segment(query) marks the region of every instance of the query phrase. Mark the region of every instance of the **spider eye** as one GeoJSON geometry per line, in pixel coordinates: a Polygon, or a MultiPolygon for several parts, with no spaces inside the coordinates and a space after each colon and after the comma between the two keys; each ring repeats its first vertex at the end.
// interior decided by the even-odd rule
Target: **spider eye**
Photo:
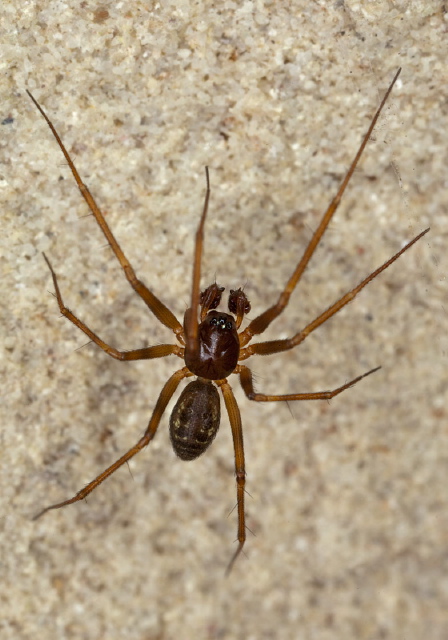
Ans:
{"type": "Polygon", "coordinates": [[[210,318],[210,324],[211,326],[215,326],[221,329],[222,330],[230,330],[234,327],[231,321],[226,319],[226,317],[221,316],[215,317],[217,316],[210,318]]]}

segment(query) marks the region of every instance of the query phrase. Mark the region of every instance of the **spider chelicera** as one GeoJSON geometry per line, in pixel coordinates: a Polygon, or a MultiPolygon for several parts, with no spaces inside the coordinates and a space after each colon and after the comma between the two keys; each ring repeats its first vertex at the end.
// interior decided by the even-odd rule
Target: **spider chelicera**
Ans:
{"type": "Polygon", "coordinates": [[[260,335],[282,313],[336,210],[382,110],[400,73],[399,69],[380,104],[365,135],[353,161],[336,194],[322,218],[303,255],[275,304],[249,322],[245,329],[239,331],[244,317],[250,310],[250,302],[242,289],[231,290],[228,301],[229,314],[217,310],[224,289],[214,283],[200,293],[201,262],[205,224],[210,194],[209,174],[206,168],[207,189],[201,218],[196,234],[190,308],[186,310],[182,325],[175,316],[136,276],[132,267],[115,238],[89,190],[83,183],[76,168],[51,121],[28,90],[29,96],[46,121],[67,161],[82,195],[124,271],[127,280],[159,321],[173,332],[179,344],[165,344],[128,351],[120,351],[105,343],[64,305],[56,275],[48,259],[44,256],[50,270],[60,311],[65,316],[111,357],[124,361],[159,358],[174,355],[184,360],[185,366],[173,373],[163,387],[146,430],[138,442],[127,452],[73,497],[43,509],[35,518],[47,512],[82,500],[109,476],[146,446],[154,437],[167,405],[183,378],[196,377],[183,390],[173,410],[170,420],[170,436],[175,453],[183,460],[194,460],[209,447],[217,432],[220,421],[220,399],[216,386],[221,390],[229,418],[234,445],[238,522],[238,546],[228,566],[229,572],[242,550],[246,539],[245,510],[244,504],[246,480],[242,425],[239,408],[227,379],[230,374],[237,374],[246,396],[255,402],[267,402],[330,399],[379,369],[375,368],[331,391],[270,395],[259,393],[254,390],[252,373],[248,367],[239,363],[254,355],[267,355],[282,352],[295,347],[354,298],[360,291],[429,231],[425,229],[393,256],[291,338],[274,340],[249,344],[254,336],[260,335]]]}

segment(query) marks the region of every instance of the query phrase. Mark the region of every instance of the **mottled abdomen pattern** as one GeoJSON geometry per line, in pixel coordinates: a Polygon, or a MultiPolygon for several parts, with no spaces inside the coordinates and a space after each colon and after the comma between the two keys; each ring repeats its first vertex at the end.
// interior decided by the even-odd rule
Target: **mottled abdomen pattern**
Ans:
{"type": "Polygon", "coordinates": [[[172,412],[170,420],[170,435],[173,448],[177,456],[183,460],[193,460],[203,453],[210,445],[217,433],[220,422],[220,400],[218,391],[211,381],[200,378],[189,383],[180,396],[172,412]]]}

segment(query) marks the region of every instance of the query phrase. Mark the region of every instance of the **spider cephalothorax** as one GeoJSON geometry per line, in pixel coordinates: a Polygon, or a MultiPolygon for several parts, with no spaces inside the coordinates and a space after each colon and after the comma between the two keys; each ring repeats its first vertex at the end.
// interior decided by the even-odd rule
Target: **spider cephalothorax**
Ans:
{"type": "Polygon", "coordinates": [[[270,395],[255,392],[250,368],[238,363],[254,355],[267,355],[292,349],[355,297],[363,288],[423,236],[428,229],[418,235],[393,256],[291,338],[249,344],[254,336],[261,334],[282,313],[340,202],[342,196],[364,150],[383,107],[401,70],[399,70],[379,106],[355,157],[336,195],[331,202],[288,282],[273,305],[250,321],[246,328],[238,333],[245,315],[250,311],[250,304],[242,289],[230,290],[228,302],[229,314],[217,311],[224,289],[215,283],[200,293],[201,263],[205,221],[207,214],[210,191],[208,170],[206,170],[207,190],[202,215],[196,235],[191,303],[185,314],[182,325],[174,315],[137,277],[87,187],[83,184],[75,166],[50,120],[33,97],[29,95],[47,122],[69,165],[80,191],[123,269],[127,280],[158,320],[173,332],[179,344],[165,344],[128,351],[120,351],[108,345],[64,305],[55,273],[49,261],[45,258],[51,272],[60,311],[95,343],[109,355],[119,360],[151,359],[174,355],[184,360],[184,366],[171,375],[163,387],[148,425],[142,437],[132,448],[73,497],[44,509],[36,517],[52,509],[56,509],[83,499],[111,474],[135,455],[153,439],[167,405],[183,378],[198,376],[182,392],[173,410],[170,421],[170,436],[176,454],[183,460],[195,459],[208,448],[216,435],[220,421],[220,401],[217,387],[221,390],[231,425],[234,446],[237,489],[238,546],[229,564],[229,571],[242,549],[246,538],[244,502],[246,481],[242,426],[240,412],[227,378],[231,374],[238,374],[244,392],[251,401],[266,402],[330,399],[375,371],[378,367],[331,391],[270,395]]]}
{"type": "Polygon", "coordinates": [[[222,379],[233,373],[238,362],[240,350],[239,336],[237,332],[246,309],[250,309],[250,305],[244,292],[240,289],[236,291],[231,291],[229,299],[229,310],[237,315],[236,319],[231,315],[215,310],[220,303],[221,295],[225,288],[213,284],[200,294],[200,323],[197,330],[198,340],[191,346],[187,341],[184,357],[186,365],[191,372],[206,379],[213,380],[222,379]]]}

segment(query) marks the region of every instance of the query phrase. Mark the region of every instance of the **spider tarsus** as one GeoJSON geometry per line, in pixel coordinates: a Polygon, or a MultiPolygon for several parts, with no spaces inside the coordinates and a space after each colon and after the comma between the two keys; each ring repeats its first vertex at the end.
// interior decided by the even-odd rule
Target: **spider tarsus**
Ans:
{"type": "Polygon", "coordinates": [[[52,505],[50,506],[45,508],[40,511],[35,515],[32,517],[32,521],[35,521],[41,518],[44,514],[53,509],[57,508],[58,505],[52,505]]]}
{"type": "Polygon", "coordinates": [[[242,553],[247,559],[247,555],[243,552],[244,542],[243,540],[243,542],[239,542],[239,544],[237,550],[236,550],[227,566],[225,573],[225,577],[229,577],[230,574],[234,566],[236,561],[241,554],[242,553]]]}
{"type": "Polygon", "coordinates": [[[354,385],[362,379],[374,373],[382,368],[381,366],[378,366],[374,368],[363,374],[359,376],[353,380],[350,386],[354,385]]]}
{"type": "Polygon", "coordinates": [[[84,493],[84,489],[80,490],[75,496],[64,501],[59,503],[53,504],[45,508],[36,514],[32,519],[33,521],[38,519],[42,516],[49,511],[61,508],[75,503],[82,500],[86,500],[87,496],[79,497],[84,493]]]}

